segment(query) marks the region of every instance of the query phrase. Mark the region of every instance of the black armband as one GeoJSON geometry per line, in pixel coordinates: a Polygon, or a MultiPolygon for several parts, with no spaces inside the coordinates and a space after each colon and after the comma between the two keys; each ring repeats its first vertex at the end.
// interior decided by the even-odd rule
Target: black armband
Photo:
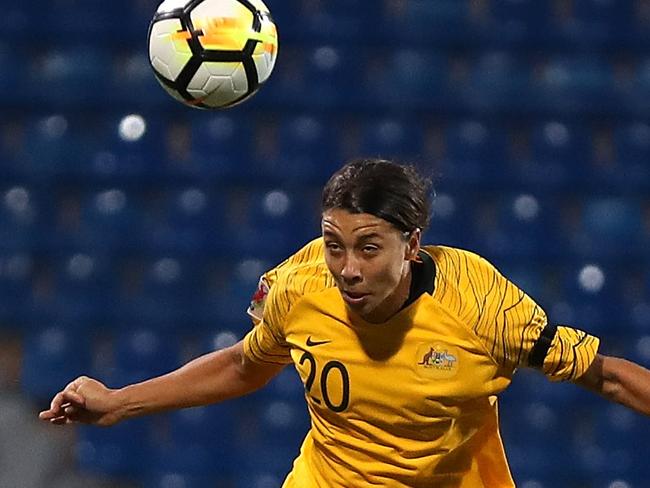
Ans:
{"type": "Polygon", "coordinates": [[[531,350],[528,359],[528,366],[536,368],[542,368],[546,356],[557,331],[557,325],[547,324],[542,331],[538,339],[531,350]]]}

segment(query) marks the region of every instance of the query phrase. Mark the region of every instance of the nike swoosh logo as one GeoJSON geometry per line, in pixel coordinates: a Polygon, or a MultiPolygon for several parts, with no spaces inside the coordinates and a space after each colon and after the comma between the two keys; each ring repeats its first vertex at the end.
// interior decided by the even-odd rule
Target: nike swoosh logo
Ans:
{"type": "Polygon", "coordinates": [[[312,338],[313,337],[309,336],[306,342],[307,347],[323,345],[331,342],[331,340],[317,341],[312,340],[312,338]]]}

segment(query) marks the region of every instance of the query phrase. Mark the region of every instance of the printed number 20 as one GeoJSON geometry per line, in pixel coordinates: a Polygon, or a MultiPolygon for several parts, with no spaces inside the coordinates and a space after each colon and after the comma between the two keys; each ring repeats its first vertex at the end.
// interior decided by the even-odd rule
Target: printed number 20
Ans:
{"type": "MultiPolygon", "coordinates": [[[[333,360],[326,363],[321,372],[320,379],[320,384],[324,402],[329,409],[338,413],[345,411],[349,404],[350,387],[348,371],[342,363],[338,361],[333,360]],[[327,382],[330,372],[335,369],[338,370],[341,376],[342,384],[341,402],[337,405],[332,402],[329,396],[327,382]]],[[[301,365],[308,361],[310,366],[308,376],[305,384],[305,388],[308,393],[310,392],[316,377],[316,373],[317,367],[315,357],[309,352],[305,352],[298,363],[301,365]]],[[[318,403],[318,399],[311,397],[318,403]]]]}

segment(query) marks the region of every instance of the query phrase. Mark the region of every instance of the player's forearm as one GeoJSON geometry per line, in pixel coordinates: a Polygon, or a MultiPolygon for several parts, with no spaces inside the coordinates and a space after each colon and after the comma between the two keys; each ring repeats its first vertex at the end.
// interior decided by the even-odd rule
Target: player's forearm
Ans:
{"type": "Polygon", "coordinates": [[[599,355],[586,375],[583,384],[603,395],[604,397],[633,409],[638,412],[650,416],[650,370],[630,361],[624,359],[599,355]]]}
{"type": "Polygon", "coordinates": [[[241,344],[232,347],[204,355],[189,362],[180,368],[165,375],[119,389],[114,392],[120,410],[119,415],[121,419],[174,409],[205,405],[241,396],[258,388],[263,382],[246,374],[242,364],[242,354],[241,344]]]}

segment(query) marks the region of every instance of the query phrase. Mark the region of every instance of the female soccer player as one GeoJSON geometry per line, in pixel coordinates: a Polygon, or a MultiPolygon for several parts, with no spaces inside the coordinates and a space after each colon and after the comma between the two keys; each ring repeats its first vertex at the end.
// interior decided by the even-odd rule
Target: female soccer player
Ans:
{"type": "Polygon", "coordinates": [[[41,412],[40,418],[53,424],[84,423],[108,425],[139,415],[213,403],[244,395],[260,388],[291,362],[303,379],[312,425],[284,488],[389,486],[394,487],[514,487],[499,434],[496,399],[519,367],[537,367],[552,381],[570,380],[646,415],[650,414],[650,371],[628,361],[598,354],[599,339],[568,326],[549,324],[543,310],[484,259],[468,251],[440,246],[420,246],[421,233],[428,223],[428,184],[413,168],[382,160],[359,160],[346,165],[331,178],[324,189],[322,201],[322,235],[262,277],[249,311],[256,325],[241,342],[229,348],[207,354],[166,375],[118,389],[109,389],[96,379],[80,376],[54,397],[48,410],[41,412]]]}

